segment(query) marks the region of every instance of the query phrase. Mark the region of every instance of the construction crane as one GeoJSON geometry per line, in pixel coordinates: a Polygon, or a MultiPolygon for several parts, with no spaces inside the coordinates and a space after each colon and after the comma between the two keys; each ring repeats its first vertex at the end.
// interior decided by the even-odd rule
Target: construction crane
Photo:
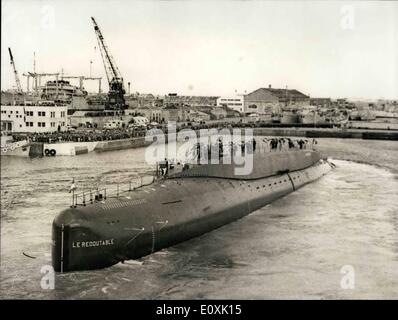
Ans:
{"type": "Polygon", "coordinates": [[[125,91],[123,79],[109,50],[105,43],[104,38],[94,18],[91,17],[96,35],[102,58],[104,65],[107,78],[109,85],[108,99],[107,108],[117,110],[122,110],[127,108],[124,97],[125,91]]]}
{"type": "Polygon", "coordinates": [[[14,59],[10,48],[8,48],[9,53],[10,57],[10,64],[12,65],[14,73],[16,84],[16,92],[20,94],[22,94],[23,93],[21,84],[19,78],[18,73],[16,69],[14,59]]]}
{"type": "Polygon", "coordinates": [[[88,80],[97,80],[99,84],[99,92],[97,93],[101,93],[101,82],[102,78],[100,77],[94,77],[76,76],[66,76],[62,75],[61,78],[62,79],[79,79],[79,86],[80,90],[82,90],[84,89],[83,85],[83,81],[88,80]]]}
{"type": "Polygon", "coordinates": [[[60,73],[44,73],[28,72],[26,75],[25,73],[22,75],[27,77],[27,92],[29,93],[30,88],[29,83],[30,78],[33,78],[34,82],[33,83],[33,92],[37,95],[39,95],[39,87],[41,87],[41,81],[42,77],[53,77],[53,75],[56,79],[57,89],[57,97],[58,95],[58,85],[60,73]]]}

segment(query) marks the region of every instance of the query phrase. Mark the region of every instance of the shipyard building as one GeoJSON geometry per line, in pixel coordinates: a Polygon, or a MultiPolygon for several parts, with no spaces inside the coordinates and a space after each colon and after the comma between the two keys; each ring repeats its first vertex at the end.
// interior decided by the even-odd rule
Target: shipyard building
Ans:
{"type": "Polygon", "coordinates": [[[44,132],[65,131],[67,128],[67,106],[65,105],[60,106],[48,101],[35,104],[1,105],[1,131],[8,133],[24,132],[25,133],[44,132]]]}
{"type": "Polygon", "coordinates": [[[217,107],[226,107],[233,110],[237,111],[240,113],[244,113],[244,96],[242,95],[235,95],[237,96],[233,96],[219,97],[217,100],[217,107]]]}
{"type": "Polygon", "coordinates": [[[280,113],[282,108],[287,105],[298,109],[304,106],[309,105],[310,97],[306,95],[295,89],[282,89],[272,88],[271,85],[267,88],[260,88],[244,96],[244,113],[248,114],[252,113],[263,114],[280,113]]]}

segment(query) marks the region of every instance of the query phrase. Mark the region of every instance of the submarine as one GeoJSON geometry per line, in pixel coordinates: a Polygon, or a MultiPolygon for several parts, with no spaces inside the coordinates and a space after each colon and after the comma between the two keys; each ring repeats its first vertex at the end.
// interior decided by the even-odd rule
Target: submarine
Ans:
{"type": "Polygon", "coordinates": [[[295,150],[274,152],[253,152],[253,168],[249,174],[235,175],[236,164],[209,164],[177,165],[170,169],[166,177],[154,178],[152,183],[112,196],[98,193],[94,200],[83,204],[75,204],[64,210],[54,218],[52,228],[52,262],[55,272],[64,272],[105,268],[126,260],[135,259],[148,255],[162,249],[201,235],[241,218],[279,198],[284,196],[325,175],[336,166],[327,159],[321,157],[320,153],[314,150],[295,150]]]}

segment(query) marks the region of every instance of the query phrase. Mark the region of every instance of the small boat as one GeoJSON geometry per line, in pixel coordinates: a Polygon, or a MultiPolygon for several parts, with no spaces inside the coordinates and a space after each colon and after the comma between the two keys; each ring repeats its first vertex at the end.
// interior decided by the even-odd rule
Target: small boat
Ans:
{"type": "Polygon", "coordinates": [[[12,156],[29,157],[30,142],[27,139],[16,141],[12,136],[8,135],[2,135],[1,138],[1,156],[12,156]]]}

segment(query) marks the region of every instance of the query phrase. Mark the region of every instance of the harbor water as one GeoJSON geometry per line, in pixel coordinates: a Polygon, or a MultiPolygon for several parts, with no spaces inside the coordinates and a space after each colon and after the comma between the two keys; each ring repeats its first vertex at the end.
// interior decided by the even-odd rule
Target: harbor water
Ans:
{"type": "Polygon", "coordinates": [[[237,221],[199,237],[134,261],[129,261],[101,270],[56,274],[54,288],[43,286],[43,280],[51,265],[51,225],[54,217],[72,202],[68,191],[73,176],[78,189],[115,185],[149,173],[153,168],[145,163],[143,148],[101,153],[91,153],[74,157],[47,157],[36,159],[1,157],[1,223],[0,298],[15,299],[288,299],[339,299],[398,298],[398,143],[394,141],[382,141],[319,138],[317,148],[332,158],[337,168],[317,181],[298,190],[237,221]],[[348,288],[343,285],[344,270],[350,270],[351,284],[348,288]]]}

